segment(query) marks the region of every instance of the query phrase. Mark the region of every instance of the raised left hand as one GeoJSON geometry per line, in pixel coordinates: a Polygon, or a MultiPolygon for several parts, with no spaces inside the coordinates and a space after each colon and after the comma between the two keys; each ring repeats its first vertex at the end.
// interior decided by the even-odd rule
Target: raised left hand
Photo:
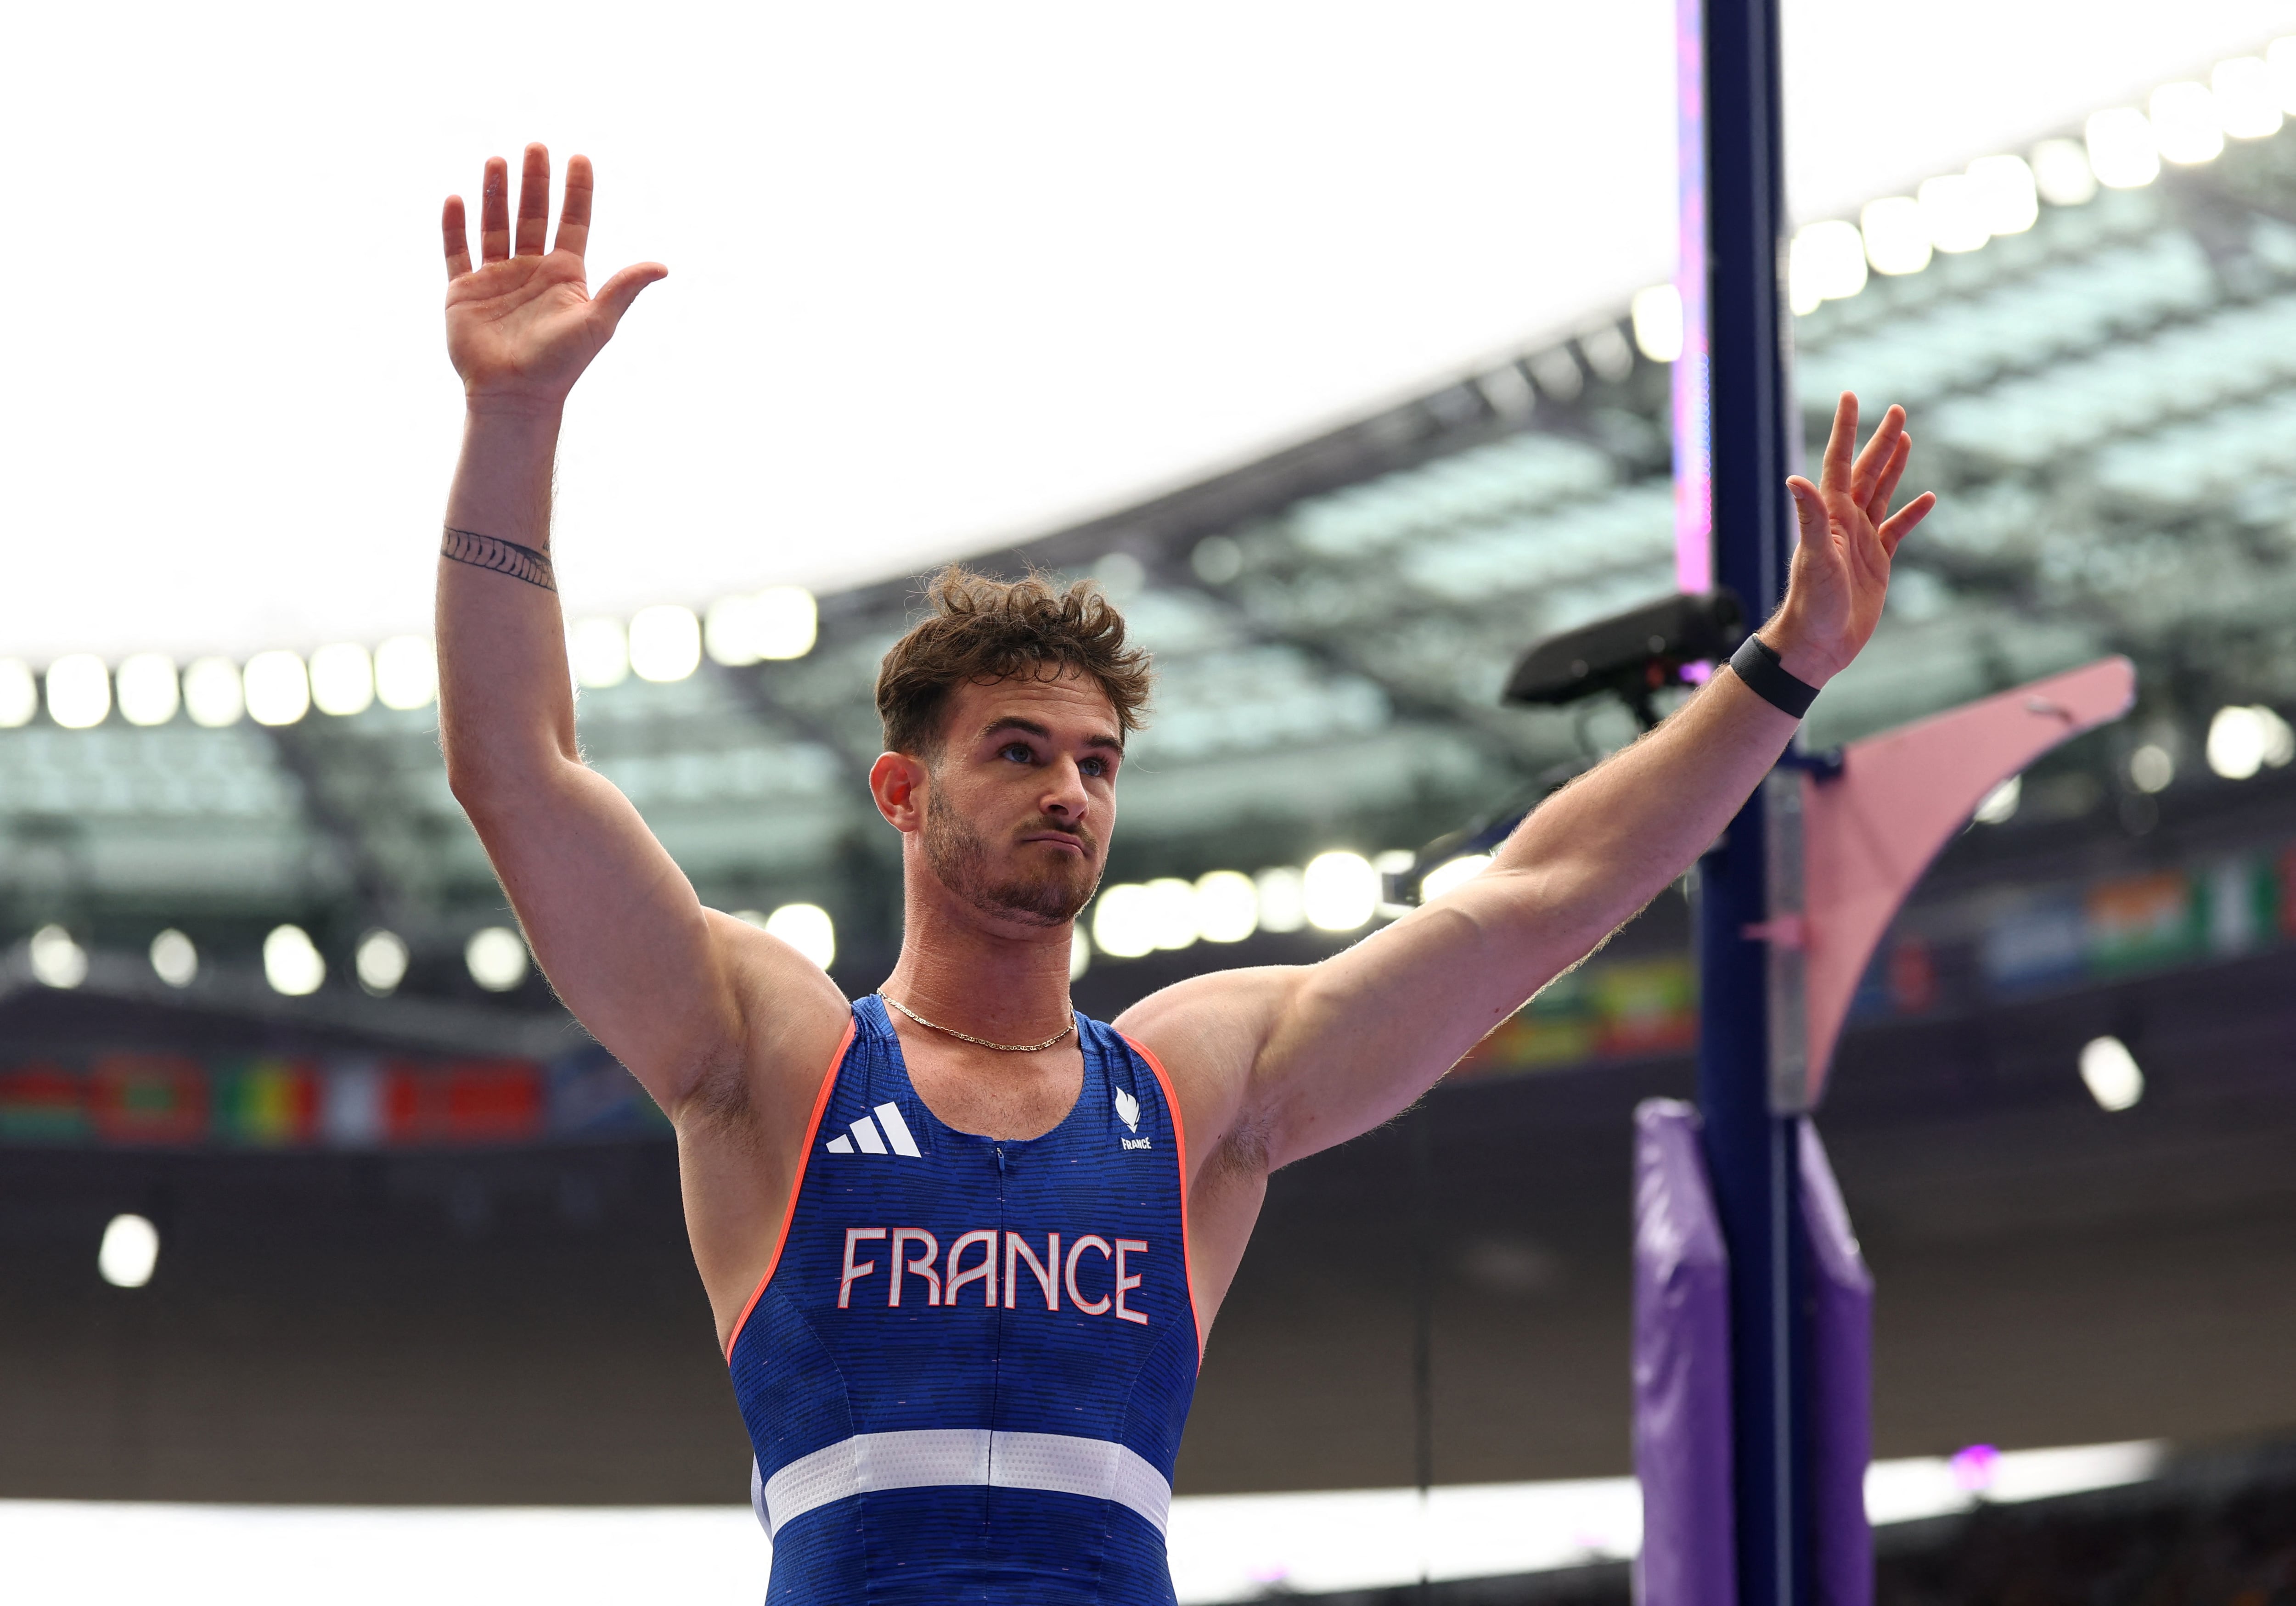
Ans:
{"type": "Polygon", "coordinates": [[[548,152],[537,143],[525,150],[513,250],[507,163],[493,157],[484,166],[480,265],[474,268],[470,256],[464,202],[450,195],[442,213],[442,235],[447,272],[447,324],[448,349],[472,412],[553,417],[644,288],[667,275],[667,268],[652,261],[623,268],[592,295],[586,287],[585,258],[594,183],[590,161],[578,154],[570,162],[555,249],[546,250],[550,174],[548,152]]]}
{"type": "Polygon", "coordinates": [[[1882,611],[1893,553],[1901,541],[1937,504],[1933,494],[1924,493],[1891,515],[1888,507],[1910,456],[1904,409],[1892,405],[1863,451],[1851,459],[1859,407],[1855,395],[1844,391],[1838,403],[1817,486],[1797,475],[1786,481],[1796,508],[1800,535],[1792,559],[1786,599],[1778,612],[1759,632],[1788,672],[1813,685],[1822,685],[1855,659],[1874,633],[1882,611]]]}

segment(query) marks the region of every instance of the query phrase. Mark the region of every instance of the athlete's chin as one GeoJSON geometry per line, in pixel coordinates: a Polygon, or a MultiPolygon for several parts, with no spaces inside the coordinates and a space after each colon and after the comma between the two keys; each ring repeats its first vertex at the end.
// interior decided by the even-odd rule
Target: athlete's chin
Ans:
{"type": "Polygon", "coordinates": [[[1071,922],[1089,901],[1097,881],[1096,867],[1079,862],[1071,864],[1046,867],[1032,874],[1014,876],[997,888],[992,901],[996,911],[1030,925],[1051,928],[1071,922]]]}

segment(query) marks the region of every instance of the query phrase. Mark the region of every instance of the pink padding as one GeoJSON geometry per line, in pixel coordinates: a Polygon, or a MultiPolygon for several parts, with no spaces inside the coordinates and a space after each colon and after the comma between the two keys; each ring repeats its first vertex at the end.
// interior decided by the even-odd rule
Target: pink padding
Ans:
{"type": "Polygon", "coordinates": [[[2002,693],[1849,746],[1839,777],[1804,780],[1806,988],[1809,1096],[1813,1105],[1821,1093],[1849,1005],[1880,939],[1921,875],[1991,790],[2062,742],[2121,716],[2134,704],[2136,673],[2128,660],[2116,656],[2002,693]]]}

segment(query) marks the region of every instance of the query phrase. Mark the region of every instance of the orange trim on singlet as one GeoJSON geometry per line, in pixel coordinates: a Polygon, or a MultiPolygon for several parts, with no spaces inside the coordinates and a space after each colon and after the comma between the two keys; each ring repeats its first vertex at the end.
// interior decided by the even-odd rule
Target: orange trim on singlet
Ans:
{"type": "Polygon", "coordinates": [[[726,1344],[726,1357],[730,1366],[733,1352],[750,1315],[774,1275],[787,1240],[819,1127],[839,1077],[843,1061],[857,1031],[857,1016],[851,1018],[829,1063],[810,1114],[798,1171],[791,1189],[786,1208],[767,1268],[741,1312],[726,1344]]]}
{"type": "Polygon", "coordinates": [[[1188,1222],[1188,1200],[1190,1190],[1185,1119],[1169,1076],[1155,1054],[1138,1041],[1120,1033],[1117,1034],[1149,1066],[1158,1080],[1171,1117],[1177,1140],[1184,1271],[1192,1319],[1197,1332],[1200,1367],[1205,1347],[1205,1334],[1194,1295],[1193,1278],[1193,1259],[1188,1222]]]}

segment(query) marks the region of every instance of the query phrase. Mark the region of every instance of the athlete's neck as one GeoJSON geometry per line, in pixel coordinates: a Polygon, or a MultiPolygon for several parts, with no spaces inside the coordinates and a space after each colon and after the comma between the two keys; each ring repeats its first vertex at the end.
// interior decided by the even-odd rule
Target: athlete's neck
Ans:
{"type": "Polygon", "coordinates": [[[1047,927],[985,913],[955,897],[922,865],[911,863],[906,878],[904,939],[899,959],[881,989],[929,1020],[996,1043],[1034,1043],[1056,1032],[1069,1020],[1071,929],[1068,923],[1047,927]]]}

